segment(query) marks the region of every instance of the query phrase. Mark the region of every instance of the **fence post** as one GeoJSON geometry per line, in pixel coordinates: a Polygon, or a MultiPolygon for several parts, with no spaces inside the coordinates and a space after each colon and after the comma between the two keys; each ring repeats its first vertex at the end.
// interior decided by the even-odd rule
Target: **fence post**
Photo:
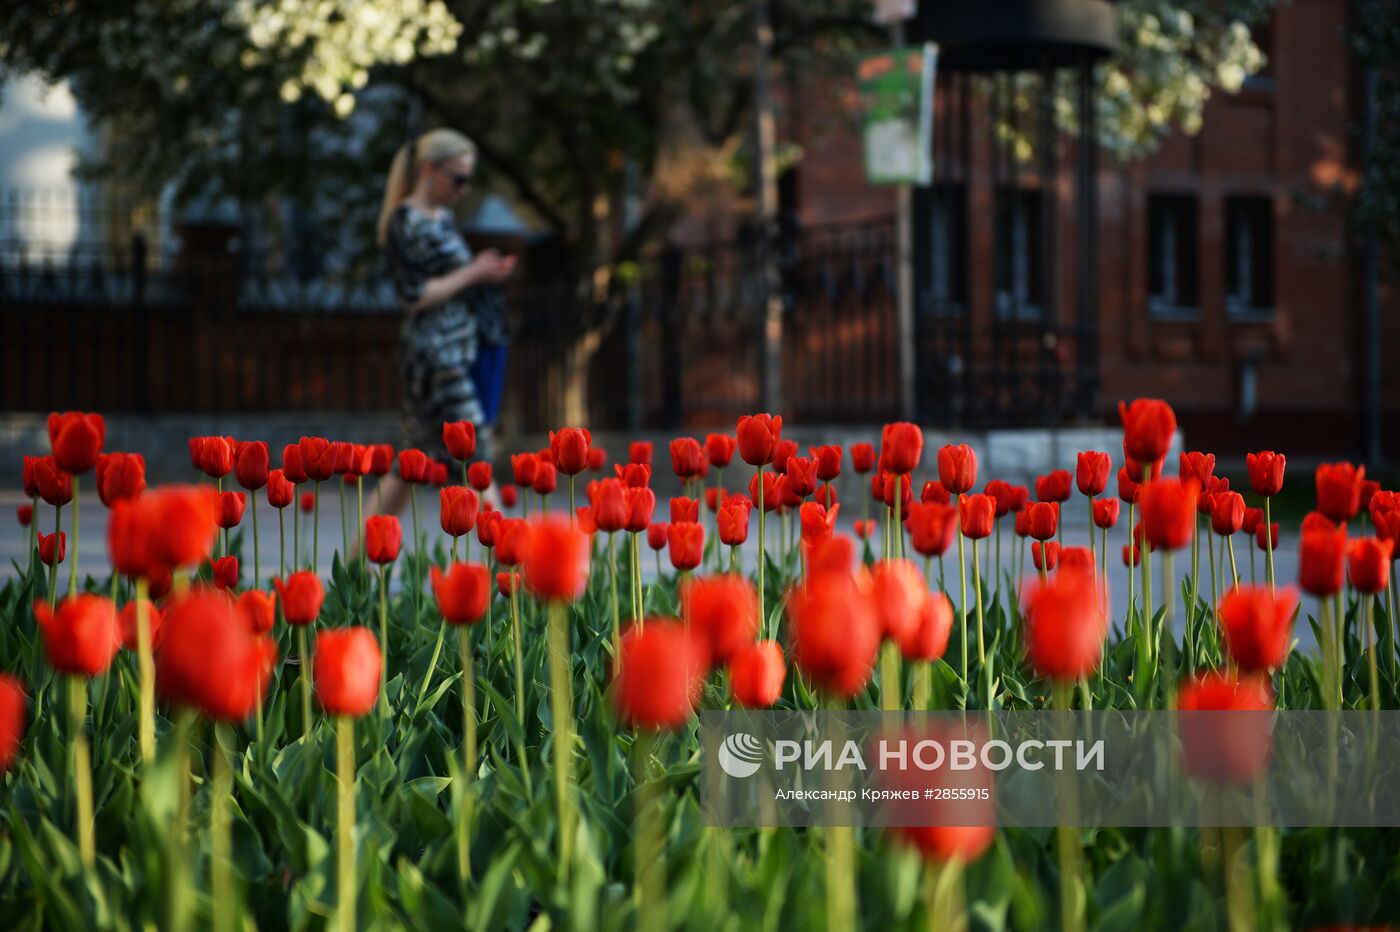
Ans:
{"type": "Polygon", "coordinates": [[[134,232],[131,239],[132,306],[131,310],[135,344],[131,356],[134,373],[133,383],[134,387],[133,404],[139,412],[148,412],[150,404],[149,382],[151,369],[149,363],[149,319],[146,295],[147,279],[147,242],[142,232],[134,232]]]}
{"type": "Polygon", "coordinates": [[[663,415],[665,425],[672,430],[680,427],[683,413],[681,353],[680,349],[678,299],[682,259],[681,249],[669,242],[663,249],[661,259],[661,302],[659,317],[662,334],[663,415]]]}

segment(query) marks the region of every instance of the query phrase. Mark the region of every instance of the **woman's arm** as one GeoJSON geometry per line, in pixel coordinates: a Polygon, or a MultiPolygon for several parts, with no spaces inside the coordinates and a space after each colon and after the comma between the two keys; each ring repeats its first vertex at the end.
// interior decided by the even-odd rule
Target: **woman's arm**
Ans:
{"type": "Polygon", "coordinates": [[[433,306],[446,302],[463,290],[474,285],[497,283],[507,278],[514,264],[514,258],[503,256],[495,250],[486,250],[471,261],[443,275],[429,278],[424,283],[420,297],[407,307],[407,313],[413,315],[433,306]]]}

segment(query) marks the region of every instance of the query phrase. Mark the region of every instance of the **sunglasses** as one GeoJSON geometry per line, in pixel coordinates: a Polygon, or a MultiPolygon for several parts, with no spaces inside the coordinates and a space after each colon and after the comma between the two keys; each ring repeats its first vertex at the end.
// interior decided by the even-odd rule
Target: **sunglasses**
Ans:
{"type": "Polygon", "coordinates": [[[455,188],[460,189],[464,188],[471,184],[473,177],[473,173],[453,172],[447,172],[448,177],[452,182],[455,188]]]}

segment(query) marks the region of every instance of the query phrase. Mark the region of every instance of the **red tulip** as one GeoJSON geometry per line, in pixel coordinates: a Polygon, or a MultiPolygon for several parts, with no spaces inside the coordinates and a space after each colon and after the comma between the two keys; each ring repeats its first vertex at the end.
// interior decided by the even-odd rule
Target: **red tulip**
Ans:
{"type": "Polygon", "coordinates": [[[880,454],[880,465],[884,471],[898,475],[906,475],[911,473],[917,468],[921,458],[923,446],[923,434],[918,425],[907,422],[887,423],[882,430],[880,454]]]}
{"type": "Polygon", "coordinates": [[[824,482],[829,482],[837,478],[841,471],[843,451],[841,445],[822,445],[809,448],[810,455],[817,463],[817,473],[818,479],[824,482]]]}
{"type": "Polygon", "coordinates": [[[920,502],[912,504],[906,522],[914,550],[921,555],[931,557],[944,555],[951,545],[956,535],[958,509],[946,504],[929,504],[920,502]]]}
{"type": "Polygon", "coordinates": [[[1026,509],[1028,534],[1032,538],[1043,541],[1055,537],[1058,528],[1059,512],[1059,503],[1055,501],[1039,501],[1028,505],[1026,509]]]}
{"type": "Polygon", "coordinates": [[[535,492],[543,496],[553,493],[557,486],[557,471],[553,462],[537,461],[536,470],[532,487],[535,492]]]}
{"type": "Polygon", "coordinates": [[[804,544],[810,544],[829,538],[834,531],[839,509],[838,505],[829,510],[815,502],[806,502],[801,505],[799,514],[801,537],[804,544]]]}
{"type": "Polygon", "coordinates": [[[729,661],[730,682],[735,700],[742,706],[748,708],[768,708],[774,705],[781,696],[786,674],[784,658],[780,646],[772,640],[746,644],[729,661]]]}
{"type": "Polygon", "coordinates": [[[591,446],[589,451],[588,462],[588,469],[592,471],[601,471],[607,463],[607,453],[603,448],[595,446],[591,446]]]}
{"type": "Polygon", "coordinates": [[[146,486],[144,459],[141,454],[125,453],[100,454],[96,467],[96,479],[99,497],[104,505],[110,508],[116,501],[138,498],[146,486]]]}
{"type": "Polygon", "coordinates": [[[1318,465],[1315,478],[1318,510],[1335,521],[1345,523],[1355,516],[1360,507],[1361,486],[1364,480],[1364,467],[1344,462],[1318,465]]]}
{"type": "Polygon", "coordinates": [[[290,575],[285,582],[279,579],[272,580],[282,603],[283,616],[287,623],[295,625],[303,625],[312,623],[317,619],[325,596],[324,589],[320,580],[315,574],[309,571],[299,571],[290,575]]]}
{"type": "Polygon", "coordinates": [[[263,441],[240,441],[235,446],[234,475],[239,485],[250,491],[261,489],[268,482],[270,470],[270,454],[268,444],[263,441]]]}
{"type": "Polygon", "coordinates": [[[882,482],[880,499],[893,510],[897,486],[900,494],[900,506],[902,514],[907,514],[911,509],[913,503],[912,488],[912,481],[909,475],[898,475],[888,472],[877,473],[882,482]]]}
{"type": "Polygon", "coordinates": [[[772,462],[781,433],[782,418],[763,413],[755,415],[740,417],[736,431],[738,448],[742,459],[748,464],[754,466],[765,465],[772,462]]]}
{"type": "Polygon", "coordinates": [[[429,477],[429,463],[427,455],[420,449],[407,449],[398,451],[398,470],[400,477],[405,483],[418,484],[426,482],[429,477]]]}
{"type": "Polygon", "coordinates": [[[345,442],[332,442],[332,446],[335,459],[334,474],[344,476],[350,475],[354,471],[355,461],[355,449],[353,443],[345,442]]]}
{"type": "Polygon", "coordinates": [[[798,498],[804,498],[815,492],[818,480],[817,473],[818,464],[816,460],[808,457],[792,456],[787,460],[784,472],[787,480],[789,491],[798,498]]]}
{"type": "Polygon", "coordinates": [[[310,481],[324,481],[330,479],[335,473],[337,454],[336,445],[324,438],[318,437],[302,436],[299,443],[302,465],[310,481]]]}
{"type": "Polygon", "coordinates": [[[470,464],[468,468],[468,484],[476,491],[483,492],[491,486],[492,480],[492,466],[490,462],[478,461],[470,464]]]}
{"type": "Polygon", "coordinates": [[[1214,454],[1194,451],[1179,453],[1179,478],[1183,480],[1194,479],[1203,490],[1208,487],[1213,477],[1216,459],[1214,454]]]}
{"type": "Polygon", "coordinates": [[[557,432],[551,432],[550,441],[556,467],[563,474],[572,476],[582,472],[588,467],[592,436],[586,428],[565,428],[557,432]]]}
{"type": "Polygon", "coordinates": [[[240,524],[246,507],[246,493],[234,491],[226,491],[218,494],[216,502],[216,522],[219,528],[230,529],[236,527],[240,524]]]}
{"type": "Polygon", "coordinates": [[[1377,511],[1372,511],[1372,520],[1377,535],[1393,543],[1400,542],[1400,508],[1391,510],[1377,511]]]}
{"type": "Polygon", "coordinates": [[[619,479],[608,478],[588,483],[587,492],[596,526],[600,531],[611,533],[623,530],[628,523],[629,511],[626,491],[619,479]]]}
{"type": "Polygon", "coordinates": [[[1207,485],[1203,485],[1197,499],[1197,512],[1204,516],[1210,516],[1212,504],[1216,496],[1230,493],[1229,479],[1222,477],[1212,477],[1207,485]]]}
{"type": "Polygon", "coordinates": [[[524,518],[509,518],[500,520],[495,547],[496,560],[504,566],[520,566],[529,557],[533,528],[524,518]]]}
{"type": "Polygon", "coordinates": [[[705,668],[704,649],[686,626],[675,620],[651,619],[642,626],[631,626],[622,637],[614,675],[613,701],[622,722],[638,728],[673,730],[682,726],[698,701],[705,668]]]}
{"type": "Polygon", "coordinates": [[[514,572],[498,572],[496,575],[496,582],[497,590],[503,598],[509,598],[518,584],[518,578],[514,572]]]}
{"type": "Polygon", "coordinates": [[[1106,488],[1111,468],[1111,460],[1108,453],[1097,451],[1078,452],[1075,477],[1078,490],[1086,496],[1093,497],[1103,494],[1106,488]]]}
{"type": "Polygon", "coordinates": [[[1061,547],[1057,542],[1052,540],[1044,541],[1037,540],[1032,542],[1031,549],[1034,567],[1038,570],[1043,570],[1048,573],[1056,568],[1061,547]]]}
{"type": "Polygon", "coordinates": [[[1196,520],[1196,503],[1199,487],[1193,479],[1184,480],[1165,478],[1148,483],[1142,490],[1140,505],[1144,529],[1149,542],[1154,549],[1178,550],[1190,543],[1196,520]]]}
{"type": "Polygon", "coordinates": [[[500,512],[492,510],[489,506],[481,509],[478,514],[476,525],[477,538],[483,547],[494,548],[498,540],[499,530],[504,517],[500,512]]]}
{"type": "Polygon", "coordinates": [[[518,489],[513,485],[505,485],[500,488],[499,492],[502,506],[506,508],[512,508],[517,504],[518,498],[518,489]]]}
{"type": "Polygon", "coordinates": [[[1319,598],[1337,594],[1343,587],[1346,538],[1345,530],[1333,531],[1313,530],[1302,533],[1299,552],[1299,584],[1303,590],[1319,598]]]}
{"type": "MultiPolygon", "coordinates": [[[[857,520],[853,524],[853,531],[858,538],[862,540],[868,540],[874,533],[876,529],[876,523],[874,519],[857,520]]],[[[951,528],[955,526],[950,523],[947,527],[951,528]]]]}
{"type": "Polygon", "coordinates": [[[464,486],[445,486],[440,491],[440,523],[444,532],[455,537],[471,533],[475,526],[479,502],[476,492],[464,486]]]}
{"type": "Polygon", "coordinates": [[[1093,502],[1093,522],[1096,527],[1103,529],[1108,529],[1115,526],[1120,512],[1120,500],[1111,498],[1098,499],[1093,502]]]}
{"type": "Polygon", "coordinates": [[[704,527],[697,522],[671,523],[668,529],[669,556],[673,567],[678,570],[694,570],[701,562],[703,551],[704,527]]]}
{"type": "Polygon", "coordinates": [[[380,477],[387,475],[392,468],[395,456],[395,451],[393,446],[389,444],[377,444],[369,447],[369,464],[367,472],[380,477]]]}
{"type": "Polygon", "coordinates": [[[926,598],[920,603],[917,624],[912,626],[906,636],[897,642],[904,659],[912,662],[927,662],[941,658],[946,651],[953,624],[953,611],[949,599],[942,592],[926,593],[926,598]]]}
{"type": "Polygon", "coordinates": [[[536,522],[531,529],[530,544],[524,565],[524,583],[544,600],[567,601],[577,599],[585,589],[588,579],[590,546],[588,537],[565,521],[547,517],[536,522]]]}
{"type": "MultiPolygon", "coordinates": [[[[268,634],[274,626],[276,615],[276,598],[274,594],[261,590],[249,590],[240,594],[235,605],[236,615],[250,633],[256,636],[268,634]]],[[[158,617],[152,627],[153,638],[160,625],[158,617]]],[[[123,636],[126,637],[126,623],[124,610],[123,615],[123,636]]],[[[129,642],[128,647],[133,647],[129,642]]]]}
{"type": "Polygon", "coordinates": [[[105,672],[121,645],[120,630],[115,608],[110,600],[94,595],[84,594],[60,600],[55,610],[41,599],[33,606],[43,637],[46,656],[49,664],[56,672],[93,678],[105,672]]]}
{"type": "Polygon", "coordinates": [[[1245,533],[1254,536],[1264,517],[1263,509],[1259,508],[1246,507],[1243,517],[1242,528],[1245,533]]]}
{"type": "Polygon", "coordinates": [[[1177,697],[1177,708],[1184,714],[1179,716],[1183,758],[1187,770],[1195,776],[1212,782],[1249,786],[1261,774],[1269,759],[1271,738],[1269,714],[1273,708],[1273,699],[1267,683],[1260,677],[1235,678],[1214,670],[1202,675],[1182,687],[1177,697]]]}
{"type": "Polygon", "coordinates": [[[22,504],[17,506],[16,511],[18,522],[21,527],[29,527],[33,519],[33,506],[28,504],[22,504]]]}
{"type": "Polygon", "coordinates": [[[773,470],[777,473],[782,474],[786,472],[786,465],[788,460],[797,453],[797,445],[795,441],[788,439],[778,439],[775,445],[772,464],[773,470]]]}
{"type": "Polygon", "coordinates": [[[1058,573],[1046,582],[1033,582],[1026,598],[1025,619],[1028,661],[1038,674],[1062,682],[1073,682],[1084,678],[1097,667],[1107,632],[1106,622],[1100,607],[1101,596],[1094,574],[1080,572],[1058,573]]]}
{"type": "MultiPolygon", "coordinates": [[[[403,534],[399,519],[392,515],[372,515],[365,521],[365,554],[368,560],[378,565],[383,565],[394,562],[400,553],[403,534]]],[[[466,533],[470,531],[469,527],[460,533],[466,533]]],[[[458,489],[472,495],[469,490],[458,489]]]]}
{"type": "MultiPolygon", "coordinates": [[[[816,686],[838,697],[851,697],[866,686],[872,670],[882,633],[871,595],[848,572],[810,569],[807,586],[793,590],[787,609],[792,640],[791,650],[794,662],[816,686]]],[[[809,564],[819,564],[821,560],[809,558],[809,564]]],[[[827,547],[837,546],[835,538],[827,547]]]]}
{"type": "Polygon", "coordinates": [[[295,495],[295,487],[286,477],[283,468],[270,471],[266,485],[266,493],[269,504],[280,510],[291,504],[295,495]]]}
{"type": "Polygon", "coordinates": [[[233,602],[222,594],[197,588],[170,606],[165,613],[163,645],[156,657],[156,684],[159,692],[169,700],[200,710],[211,717],[235,722],[245,720],[253,711],[268,682],[276,659],[276,643],[268,636],[255,636],[238,619],[233,602]]]}
{"type": "Polygon", "coordinates": [[[1269,527],[1269,531],[1271,538],[1267,544],[1265,536],[1266,528],[1262,522],[1256,527],[1255,536],[1256,547],[1260,551],[1265,551],[1268,549],[1278,550],[1279,526],[1278,522],[1272,523],[1269,527]]]}
{"type": "Polygon", "coordinates": [[[871,596],[882,635],[897,643],[902,643],[916,635],[925,599],[929,597],[922,575],[910,560],[887,560],[876,563],[871,576],[871,596]]]}
{"type": "Polygon", "coordinates": [[[53,456],[45,456],[34,460],[33,474],[40,496],[45,503],[56,507],[68,504],[72,499],[72,476],[63,470],[53,456]]]}
{"type": "Polygon", "coordinates": [[[1036,497],[1041,502],[1060,502],[1067,501],[1071,494],[1071,487],[1072,477],[1068,471],[1061,469],[1036,478],[1035,483],[1036,497]]]}
{"type": "Polygon", "coordinates": [[[93,469],[104,444],[106,427],[104,418],[98,413],[71,412],[51,413],[48,418],[48,432],[54,459],[63,470],[71,475],[80,475],[93,469]]]}
{"type": "Polygon", "coordinates": [[[512,454],[511,460],[514,482],[521,487],[528,488],[533,486],[538,470],[539,462],[536,456],[530,453],[512,454]]]}
{"type": "Polygon", "coordinates": [[[239,578],[239,562],[237,556],[228,556],[210,561],[211,575],[214,586],[218,589],[228,591],[236,589],[239,578]]]}
{"type": "Polygon", "coordinates": [[[124,605],[118,614],[118,628],[121,646],[130,651],[137,651],[139,647],[138,641],[139,635],[137,621],[138,604],[144,604],[150,634],[152,650],[158,650],[162,643],[162,633],[163,615],[160,609],[153,601],[132,599],[124,605]]]}
{"type": "Polygon", "coordinates": [[[966,444],[946,445],[938,452],[938,466],[940,483],[950,494],[959,495],[970,491],[976,483],[977,467],[977,458],[974,450],[966,444]]]}
{"type": "Polygon", "coordinates": [[[20,681],[8,675],[0,673],[0,775],[9,769],[16,757],[24,732],[27,707],[27,699],[20,681]]]}
{"type": "Polygon", "coordinates": [[[680,437],[672,440],[669,446],[673,470],[677,476],[684,481],[697,477],[701,474],[704,462],[704,454],[700,444],[694,437],[680,437]]]}
{"type": "Polygon", "coordinates": [[[861,442],[850,445],[852,468],[858,475],[863,475],[872,471],[876,465],[876,456],[874,447],[871,443],[861,442]]]}
{"type": "Polygon", "coordinates": [[[435,565],[430,568],[431,582],[440,613],[448,623],[459,625],[476,623],[484,616],[489,602],[491,584],[487,569],[478,564],[452,563],[445,573],[435,565]]]}
{"type": "Polygon", "coordinates": [[[1177,426],[1174,411],[1166,402],[1159,399],[1140,398],[1127,405],[1120,401],[1119,410],[1124,430],[1124,447],[1126,455],[1141,464],[1159,463],[1167,453],[1177,426]]]}
{"type": "Polygon", "coordinates": [[[731,546],[741,545],[746,542],[752,504],[746,497],[739,495],[728,496],[721,505],[717,514],[718,532],[721,543],[731,546]]]}
{"type": "Polygon", "coordinates": [[[670,520],[672,524],[687,522],[694,523],[699,521],[699,503],[697,499],[685,497],[672,497],[670,501],[670,520]]]}
{"type": "Polygon", "coordinates": [[[1345,547],[1350,580],[1354,589],[1361,593],[1372,594],[1382,592],[1388,587],[1390,566],[1393,555],[1393,540],[1365,537],[1349,541],[1345,547]]]}
{"type": "Polygon", "coordinates": [[[357,717],[370,712],[378,699],[383,658],[377,639],[367,627],[356,626],[322,631],[317,634],[313,668],[316,694],[321,705],[329,714],[357,717]]]}
{"type": "Polygon", "coordinates": [[[649,466],[644,464],[629,464],[625,466],[620,464],[615,466],[615,473],[624,486],[631,488],[649,487],[651,473],[649,466]]]}
{"type": "Polygon", "coordinates": [[[62,530],[52,534],[45,534],[39,531],[37,535],[40,560],[43,564],[51,566],[64,561],[66,554],[66,534],[62,530]]]}
{"type": "Polygon", "coordinates": [[[1219,615],[1226,648],[1238,666],[1246,672],[1264,672],[1282,666],[1288,651],[1298,599],[1297,592],[1289,586],[1273,594],[1267,586],[1252,586],[1244,585],[1230,589],[1219,603],[1219,615]]]}
{"type": "MultiPolygon", "coordinates": [[[[1004,480],[991,480],[986,485],[984,492],[995,500],[995,516],[1000,518],[1012,512],[1015,508],[1017,497],[1014,487],[1004,480]]],[[[925,497],[928,493],[929,487],[935,483],[928,483],[925,487],[925,497]]],[[[942,489],[941,482],[937,488],[942,489]]],[[[946,490],[942,494],[947,495],[946,490]]],[[[926,496],[925,501],[929,500],[926,496]]]]}
{"type": "Polygon", "coordinates": [[[649,467],[653,461],[653,443],[645,441],[634,441],[629,444],[629,464],[645,465],[649,467]]]}
{"type": "Polygon", "coordinates": [[[669,524],[662,522],[650,524],[646,530],[648,546],[655,551],[659,551],[667,547],[669,543],[669,524]]]}
{"type": "Polygon", "coordinates": [[[1122,554],[1123,566],[1131,568],[1136,567],[1140,564],[1141,558],[1141,549],[1140,545],[1136,543],[1132,545],[1124,545],[1122,549],[1122,554]]]}
{"type": "Polygon", "coordinates": [[[308,477],[303,466],[299,444],[288,444],[283,449],[283,471],[285,478],[295,486],[308,481],[308,477]]]}
{"type": "Polygon", "coordinates": [[[705,646],[710,661],[716,665],[728,662],[745,647],[753,643],[760,630],[759,605],[756,589],[742,576],[725,574],[701,579],[692,579],[682,585],[680,594],[683,617],[705,646]]]}
{"type": "Polygon", "coordinates": [[[166,486],[142,496],[136,503],[147,516],[149,539],[149,557],[169,568],[192,566],[204,560],[211,551],[217,529],[217,493],[206,486],[166,486]]]}
{"type": "Polygon", "coordinates": [[[1285,472],[1286,458],[1284,454],[1267,451],[1248,454],[1246,458],[1247,467],[1252,487],[1256,494],[1267,497],[1277,495],[1281,490],[1285,472]]]}
{"type": "Polygon", "coordinates": [[[974,540],[979,540],[988,537],[992,532],[995,510],[995,501],[985,494],[975,493],[963,497],[959,505],[961,528],[964,536],[974,540]]]}
{"type": "Polygon", "coordinates": [[[727,434],[708,434],[705,439],[704,448],[705,457],[712,466],[722,469],[728,466],[732,460],[737,444],[735,437],[727,434]]]}
{"type": "Polygon", "coordinates": [[[1215,495],[1211,502],[1211,523],[1213,532],[1219,535],[1228,536],[1238,532],[1243,524],[1245,505],[1243,497],[1238,492],[1223,492],[1215,495]]]}
{"type": "Polygon", "coordinates": [[[1359,507],[1363,511],[1369,511],[1369,506],[1376,493],[1381,492],[1380,483],[1372,479],[1366,479],[1362,483],[1359,507]]]}
{"type": "Polygon", "coordinates": [[[813,500],[829,510],[839,503],[839,497],[833,485],[825,484],[818,487],[813,496],[813,500]]]}
{"type": "Polygon", "coordinates": [[[444,421],[442,429],[442,440],[445,448],[452,459],[460,461],[469,461],[474,456],[477,444],[476,429],[474,423],[468,421],[448,422],[444,421]]]}
{"type": "Polygon", "coordinates": [[[640,533],[645,531],[651,523],[655,508],[656,500],[655,493],[648,487],[629,487],[626,492],[628,510],[627,531],[635,533],[640,533]]]}
{"type": "Polygon", "coordinates": [[[1058,560],[1059,572],[1066,573],[1079,571],[1092,574],[1096,568],[1093,555],[1089,547],[1082,546],[1066,546],[1058,548],[1058,554],[1051,554],[1052,567],[1058,560]]]}

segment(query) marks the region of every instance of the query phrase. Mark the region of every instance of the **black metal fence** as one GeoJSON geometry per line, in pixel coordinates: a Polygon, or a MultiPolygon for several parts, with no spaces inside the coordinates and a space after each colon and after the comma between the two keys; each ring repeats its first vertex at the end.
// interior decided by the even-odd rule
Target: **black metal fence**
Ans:
{"type": "MultiPolygon", "coordinates": [[[[149,228],[128,226],[125,241],[78,235],[62,246],[16,235],[16,224],[0,222],[0,409],[18,412],[74,408],[118,412],[389,411],[400,405],[396,349],[401,312],[377,262],[330,264],[317,276],[297,275],[282,255],[245,248],[233,226],[182,227],[178,243],[160,243],[149,228]]],[[[527,258],[507,294],[514,334],[503,418],[518,431],[541,431],[565,422],[620,429],[720,427],[761,406],[759,359],[763,298],[757,248],[745,241],[672,246],[620,271],[600,299],[549,261],[527,258]]],[[[782,370],[783,413],[806,423],[876,423],[901,416],[895,229],[887,219],[806,230],[784,242],[780,258],[784,315],[782,370]]],[[[915,350],[916,417],[927,423],[969,427],[1056,423],[1082,415],[1082,400],[1098,372],[1082,364],[1082,347],[1097,342],[1097,331],[985,308],[970,313],[966,293],[938,297],[916,293],[915,350]]],[[[72,231],[59,218],[47,228],[72,231]]],[[[114,229],[87,222],[80,229],[114,229]]]]}

